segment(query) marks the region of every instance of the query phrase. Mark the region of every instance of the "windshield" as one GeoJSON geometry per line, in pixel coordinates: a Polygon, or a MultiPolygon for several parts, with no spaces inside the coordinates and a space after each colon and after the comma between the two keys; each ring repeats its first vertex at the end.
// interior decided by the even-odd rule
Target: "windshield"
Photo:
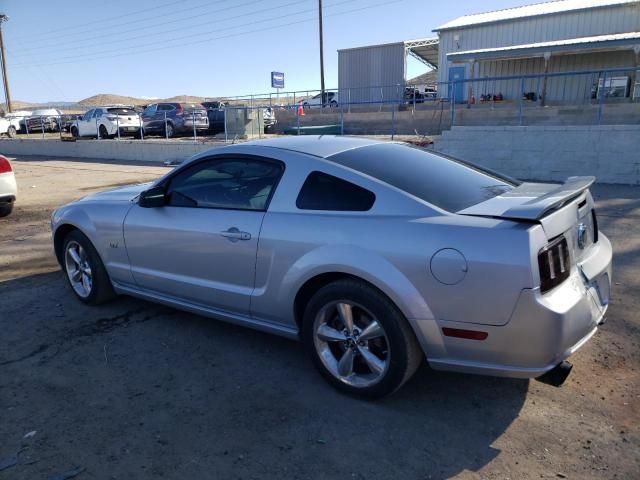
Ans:
{"type": "Polygon", "coordinates": [[[456,212],[489,199],[513,189],[517,182],[463,162],[427,152],[419,148],[392,143],[372,145],[351,150],[329,157],[330,160],[376,178],[444,210],[451,212],[456,212]]]}

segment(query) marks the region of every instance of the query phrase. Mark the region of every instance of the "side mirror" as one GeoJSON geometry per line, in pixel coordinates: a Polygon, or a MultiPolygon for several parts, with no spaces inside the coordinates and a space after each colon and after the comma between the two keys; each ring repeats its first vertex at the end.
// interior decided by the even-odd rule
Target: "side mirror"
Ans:
{"type": "Polygon", "coordinates": [[[160,186],[155,186],[145,191],[141,192],[138,202],[139,206],[145,208],[155,208],[162,207],[166,205],[165,191],[164,187],[160,186]]]}

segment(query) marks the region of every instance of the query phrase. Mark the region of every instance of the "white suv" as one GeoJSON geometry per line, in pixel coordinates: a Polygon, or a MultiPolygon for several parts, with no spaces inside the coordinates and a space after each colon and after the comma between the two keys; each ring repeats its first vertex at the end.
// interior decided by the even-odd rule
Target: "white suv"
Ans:
{"type": "Polygon", "coordinates": [[[73,137],[79,137],[113,138],[118,135],[118,129],[121,136],[130,135],[139,136],[142,123],[139,115],[132,106],[106,106],[104,107],[98,107],[88,111],[82,117],[71,124],[70,131],[73,137]]]}

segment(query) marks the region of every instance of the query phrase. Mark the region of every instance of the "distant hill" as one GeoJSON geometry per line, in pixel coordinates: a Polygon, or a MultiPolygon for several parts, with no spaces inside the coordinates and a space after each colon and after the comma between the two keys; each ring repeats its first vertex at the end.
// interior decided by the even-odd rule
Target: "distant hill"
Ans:
{"type": "MultiPolygon", "coordinates": [[[[11,102],[12,108],[13,111],[22,110],[28,110],[32,108],[35,104],[29,102],[19,101],[15,100],[11,102]]],[[[0,108],[4,111],[6,111],[6,106],[4,102],[0,104],[0,108]]]]}
{"type": "Polygon", "coordinates": [[[437,81],[438,74],[436,70],[433,70],[408,80],[405,82],[409,85],[436,85],[437,81]]]}
{"type": "Polygon", "coordinates": [[[180,95],[165,99],[157,99],[141,98],[109,94],[98,94],[79,101],[77,105],[88,106],[115,105],[119,104],[128,105],[146,105],[157,102],[172,102],[195,103],[200,103],[206,100],[204,97],[191,96],[187,95],[180,95]]]}
{"type": "Polygon", "coordinates": [[[150,100],[133,97],[110,94],[98,94],[84,99],[77,102],[79,105],[90,106],[115,105],[119,104],[128,105],[144,105],[150,103],[150,100]]]}

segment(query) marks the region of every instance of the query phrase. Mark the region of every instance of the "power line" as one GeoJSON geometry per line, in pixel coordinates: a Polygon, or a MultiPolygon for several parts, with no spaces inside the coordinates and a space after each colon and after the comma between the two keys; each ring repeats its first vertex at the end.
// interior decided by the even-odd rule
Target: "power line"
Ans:
{"type": "MultiPolygon", "coordinates": [[[[39,36],[47,35],[51,33],[54,33],[66,31],[73,29],[79,26],[81,27],[100,23],[101,24],[107,23],[113,20],[116,20],[122,18],[129,17],[136,14],[145,12],[150,10],[149,8],[145,8],[124,14],[88,22],[84,22],[80,24],[72,25],[59,28],[43,32],[39,32],[39,36]]],[[[154,5],[153,9],[156,10],[169,6],[175,7],[175,0],[174,0],[158,5],[154,5]]]]}
{"type": "MultiPolygon", "coordinates": [[[[38,64],[42,66],[47,66],[68,64],[112,58],[116,58],[163,50],[206,43],[217,40],[241,36],[245,35],[308,22],[313,20],[317,20],[317,17],[296,21],[243,32],[220,36],[209,37],[195,41],[179,43],[175,43],[175,40],[197,37],[202,37],[201,33],[192,34],[172,39],[172,44],[139,50],[139,47],[143,47],[157,45],[157,42],[153,42],[129,47],[132,51],[110,54],[116,52],[121,52],[121,49],[115,49],[107,50],[74,56],[62,57],[53,62],[38,64]]],[[[371,5],[328,15],[328,17],[366,10],[389,4],[398,3],[404,0],[397,0],[389,2],[371,5]]],[[[220,29],[213,32],[218,32],[236,28],[241,28],[277,19],[286,18],[293,15],[279,15],[279,16],[238,25],[224,29],[220,29]]],[[[345,0],[331,5],[334,7],[354,0],[345,0]]],[[[23,67],[33,65],[26,63],[13,65],[16,67],[23,67]]]]}
{"type": "MultiPolygon", "coordinates": [[[[109,45],[113,44],[122,43],[137,39],[169,34],[175,32],[184,30],[184,27],[179,27],[154,33],[144,34],[122,38],[118,35],[128,32],[137,32],[143,29],[149,28],[153,28],[193,18],[201,18],[202,14],[184,19],[165,22],[147,27],[138,28],[120,32],[116,34],[112,32],[105,34],[96,36],[92,36],[92,40],[105,37],[112,38],[116,35],[119,37],[109,41],[109,45]]],[[[61,48],[56,48],[56,53],[73,50],[77,51],[79,47],[85,49],[98,45],[104,44],[104,42],[82,43],[82,45],[70,45],[66,40],[62,45],[68,45],[67,47],[61,48]]],[[[246,13],[245,13],[215,20],[221,22],[246,17],[246,13]]],[[[252,0],[242,4],[215,12],[216,13],[227,10],[255,4],[255,0],[252,0]]],[[[285,4],[279,6],[279,8],[289,7],[294,5],[308,2],[308,0],[296,0],[296,1],[285,4]]],[[[274,18],[283,18],[297,14],[308,13],[315,10],[313,8],[294,13],[274,18]]],[[[188,25],[190,29],[197,27],[211,25],[210,21],[188,25]]],[[[264,9],[253,11],[253,14],[273,11],[274,7],[269,7],[264,9]]],[[[12,55],[17,57],[24,56],[34,57],[35,54],[18,55],[13,50],[12,55]]],[[[60,44],[46,44],[47,50],[60,44]]],[[[43,51],[40,47],[37,48],[33,47],[25,50],[34,50],[43,51]]],[[[195,36],[202,35],[202,33],[196,33],[189,36],[195,36]]],[[[356,0],[347,0],[351,2],[356,0]]],[[[116,51],[119,49],[115,49],[111,51],[116,51]]]]}
{"type": "MultiPolygon", "coordinates": [[[[61,31],[66,32],[65,40],[91,33],[107,31],[112,35],[118,34],[117,30],[113,30],[123,26],[132,25],[138,25],[138,29],[145,28],[139,26],[140,23],[159,18],[165,18],[169,15],[166,13],[158,15],[154,15],[147,18],[140,18],[121,23],[117,26],[103,26],[96,29],[75,30],[68,33],[69,27],[62,29],[57,29],[48,33],[53,33],[61,31]]],[[[220,0],[215,4],[208,2],[199,4],[184,9],[179,13],[206,8],[217,8],[219,4],[231,1],[232,0],[220,0]]],[[[25,45],[38,44],[42,44],[42,37],[47,34],[38,32],[38,39],[28,40],[20,43],[25,45]]],[[[184,20],[196,17],[192,16],[186,18],[168,21],[170,23],[184,20]]],[[[100,21],[93,21],[79,26],[84,26],[104,22],[100,21]]],[[[131,17],[132,14],[126,14],[113,18],[131,17]]],[[[136,12],[148,11],[150,9],[144,9],[136,12]]],[[[237,8],[234,6],[226,8],[228,9],[237,8]]],[[[171,4],[175,7],[175,0],[171,4]]],[[[52,44],[47,44],[48,48],[52,44]]]]}

